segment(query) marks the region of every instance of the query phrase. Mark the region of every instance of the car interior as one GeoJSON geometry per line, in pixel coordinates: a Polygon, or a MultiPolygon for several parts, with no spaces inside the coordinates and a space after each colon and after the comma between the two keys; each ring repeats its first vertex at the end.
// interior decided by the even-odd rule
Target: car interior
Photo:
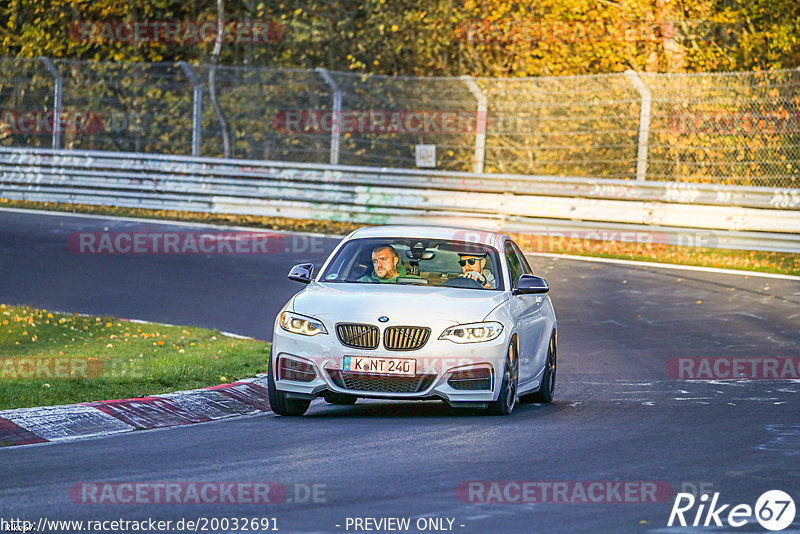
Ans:
{"type": "Polygon", "coordinates": [[[500,280],[497,255],[491,248],[464,242],[425,240],[403,240],[391,239],[385,240],[365,239],[348,242],[339,252],[323,275],[323,282],[359,282],[359,278],[373,274],[372,252],[377,245],[387,244],[392,246],[399,257],[402,267],[398,267],[399,276],[397,282],[401,284],[424,285],[485,289],[481,284],[470,278],[462,277],[462,270],[459,264],[459,253],[469,252],[478,255],[485,254],[486,264],[484,268],[494,275],[495,280],[500,280]]]}

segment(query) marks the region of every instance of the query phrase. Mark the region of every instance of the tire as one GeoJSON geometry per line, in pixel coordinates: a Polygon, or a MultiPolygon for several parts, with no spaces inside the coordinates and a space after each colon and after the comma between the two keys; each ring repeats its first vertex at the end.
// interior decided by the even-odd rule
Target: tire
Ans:
{"type": "Polygon", "coordinates": [[[275,383],[274,375],[275,371],[272,364],[272,358],[270,355],[270,364],[268,370],[268,393],[270,408],[276,415],[287,416],[302,416],[307,410],[311,402],[310,400],[290,399],[285,392],[277,390],[275,383]]]}
{"type": "Polygon", "coordinates": [[[353,405],[357,402],[357,397],[352,395],[345,394],[339,393],[329,393],[324,396],[324,399],[327,403],[335,405],[353,405]]]}
{"type": "Polygon", "coordinates": [[[555,330],[551,335],[548,350],[547,359],[541,385],[537,392],[519,397],[521,403],[549,403],[553,401],[556,382],[557,360],[557,338],[555,330]]]}
{"type": "Polygon", "coordinates": [[[494,415],[511,415],[516,404],[519,369],[518,353],[515,339],[509,343],[507,351],[507,356],[504,368],[503,378],[499,394],[498,399],[489,403],[487,412],[494,415]]]}

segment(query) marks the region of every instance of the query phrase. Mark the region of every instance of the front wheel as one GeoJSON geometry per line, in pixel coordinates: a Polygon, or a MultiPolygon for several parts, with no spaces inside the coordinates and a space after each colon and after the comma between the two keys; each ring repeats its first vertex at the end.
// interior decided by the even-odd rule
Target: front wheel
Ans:
{"type": "Polygon", "coordinates": [[[557,359],[557,343],[556,332],[554,331],[551,336],[549,344],[547,358],[540,388],[537,392],[520,397],[520,402],[527,403],[549,403],[553,401],[556,381],[557,359]]]}
{"type": "Polygon", "coordinates": [[[268,369],[268,395],[270,407],[275,414],[285,416],[302,416],[307,410],[311,402],[310,400],[289,399],[286,392],[277,390],[274,377],[275,370],[273,368],[271,360],[268,369]]]}
{"type": "Polygon", "coordinates": [[[519,365],[516,344],[513,339],[509,345],[507,352],[507,357],[504,368],[504,372],[499,394],[498,399],[489,403],[488,412],[495,415],[510,415],[516,405],[518,380],[519,371],[518,366],[519,365]]]}

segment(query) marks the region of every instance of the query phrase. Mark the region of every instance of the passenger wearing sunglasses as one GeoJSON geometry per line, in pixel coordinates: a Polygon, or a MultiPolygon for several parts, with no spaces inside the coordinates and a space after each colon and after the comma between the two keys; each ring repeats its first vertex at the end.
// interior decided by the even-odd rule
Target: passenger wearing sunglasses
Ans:
{"type": "Polygon", "coordinates": [[[486,289],[496,289],[495,279],[491,271],[485,268],[487,261],[485,253],[479,254],[459,254],[459,264],[462,269],[462,277],[466,277],[471,278],[479,283],[486,289]]]}

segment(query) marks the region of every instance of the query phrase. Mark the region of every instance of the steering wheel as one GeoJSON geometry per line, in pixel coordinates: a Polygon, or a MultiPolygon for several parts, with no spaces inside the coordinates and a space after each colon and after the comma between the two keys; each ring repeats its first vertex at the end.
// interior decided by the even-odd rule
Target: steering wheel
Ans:
{"type": "Polygon", "coordinates": [[[471,288],[478,289],[484,289],[486,288],[477,281],[472,278],[458,276],[460,277],[453,278],[442,283],[441,286],[446,287],[471,288]]]}

